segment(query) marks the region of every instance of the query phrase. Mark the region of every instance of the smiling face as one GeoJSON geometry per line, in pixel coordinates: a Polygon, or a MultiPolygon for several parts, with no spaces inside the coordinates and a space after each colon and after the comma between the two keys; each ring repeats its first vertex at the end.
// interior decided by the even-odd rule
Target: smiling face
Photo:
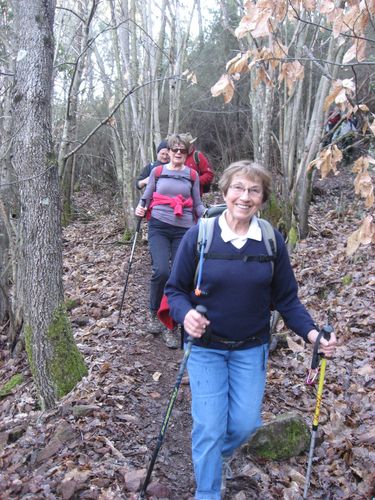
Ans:
{"type": "Polygon", "coordinates": [[[158,152],[157,156],[158,160],[162,162],[163,163],[167,163],[169,160],[169,155],[168,148],[163,148],[158,152]]]}
{"type": "Polygon", "coordinates": [[[263,201],[263,188],[261,180],[255,177],[251,179],[240,174],[235,174],[232,179],[226,193],[223,193],[223,197],[228,209],[227,216],[227,222],[231,227],[239,225],[244,226],[249,225],[251,219],[258,211],[262,205],[263,201]]]}
{"type": "Polygon", "coordinates": [[[181,143],[174,145],[169,149],[169,153],[171,164],[175,167],[179,167],[183,166],[187,157],[188,152],[185,146],[181,143]]]}

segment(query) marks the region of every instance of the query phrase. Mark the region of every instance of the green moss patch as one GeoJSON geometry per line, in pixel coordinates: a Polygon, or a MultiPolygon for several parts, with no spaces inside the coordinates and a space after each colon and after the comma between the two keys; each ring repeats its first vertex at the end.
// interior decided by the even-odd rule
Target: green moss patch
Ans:
{"type": "Polygon", "coordinates": [[[0,389],[0,398],[2,398],[10,394],[15,387],[19,385],[23,382],[23,378],[22,374],[14,374],[0,389]]]}
{"type": "Polygon", "coordinates": [[[294,412],[279,416],[272,421],[259,428],[244,447],[244,450],[250,454],[258,457],[276,460],[284,459],[296,456],[308,449],[310,440],[310,433],[307,426],[301,417],[294,412]]]}
{"type": "Polygon", "coordinates": [[[56,392],[58,398],[62,397],[73,389],[77,383],[83,376],[87,375],[87,370],[82,357],[75,343],[69,319],[64,308],[60,307],[56,312],[52,323],[49,328],[47,333],[48,339],[52,346],[52,358],[49,364],[49,369],[56,392]]]}
{"type": "MultiPolygon", "coordinates": [[[[52,353],[49,359],[45,360],[46,371],[51,382],[54,388],[56,397],[60,398],[71,391],[75,386],[88,372],[83,359],[75,343],[70,323],[65,307],[61,306],[56,311],[51,324],[47,331],[46,340],[50,347],[48,351],[52,353]]],[[[25,345],[31,371],[35,380],[38,380],[37,373],[37,368],[33,356],[33,346],[34,340],[32,331],[30,326],[25,327],[25,345]]]]}

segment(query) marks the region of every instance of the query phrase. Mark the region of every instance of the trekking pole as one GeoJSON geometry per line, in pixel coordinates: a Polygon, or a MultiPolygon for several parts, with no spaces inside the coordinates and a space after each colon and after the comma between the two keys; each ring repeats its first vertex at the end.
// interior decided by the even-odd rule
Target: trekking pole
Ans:
{"type": "MultiPolygon", "coordinates": [[[[187,339],[187,344],[177,377],[176,381],[161,427],[156,446],[151,458],[143,485],[139,495],[138,500],[143,500],[145,497],[146,490],[149,483],[156,459],[164,438],[173,407],[177,397],[178,392],[191,350],[194,341],[194,337],[188,336],[187,339]]],[[[206,315],[207,309],[203,306],[199,305],[195,308],[201,315],[206,315]]]]}
{"type": "MultiPolygon", "coordinates": [[[[118,318],[117,323],[118,324],[121,318],[124,301],[129,277],[135,249],[137,240],[140,230],[142,219],[142,217],[138,217],[138,220],[135,233],[134,235],[132,247],[130,256],[129,260],[127,273],[124,286],[120,305],[118,318]]],[[[141,200],[141,206],[144,207],[145,205],[145,200],[141,200]]]]}
{"type": "Polygon", "coordinates": [[[319,369],[319,357],[322,357],[317,394],[316,406],[313,419],[311,439],[308,459],[308,463],[303,496],[303,500],[307,499],[307,493],[309,488],[311,475],[315,443],[317,432],[324,384],[326,364],[326,360],[323,354],[318,352],[320,340],[322,336],[327,340],[330,341],[330,336],[333,331],[332,327],[329,325],[325,325],[320,331],[315,343],[312,359],[311,368],[308,375],[306,383],[310,385],[313,384],[319,369]]]}

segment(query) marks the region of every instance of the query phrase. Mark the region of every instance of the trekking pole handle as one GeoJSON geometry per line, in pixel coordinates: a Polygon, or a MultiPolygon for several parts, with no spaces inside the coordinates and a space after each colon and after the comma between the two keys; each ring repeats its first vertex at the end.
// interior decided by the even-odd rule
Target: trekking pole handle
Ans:
{"type": "Polygon", "coordinates": [[[324,357],[324,354],[319,352],[320,340],[322,337],[326,340],[329,341],[331,336],[332,331],[333,333],[333,329],[330,325],[326,325],[321,328],[321,329],[317,338],[315,342],[313,356],[312,368],[316,368],[318,366],[313,366],[314,365],[318,365],[319,363],[319,356],[324,357]]]}
{"type": "MultiPolygon", "coordinates": [[[[138,217],[137,227],[136,228],[136,232],[139,232],[140,231],[140,227],[143,217],[138,217]]],[[[146,201],[143,199],[141,199],[140,202],[141,207],[144,208],[146,204],[146,201]]]]}
{"type": "Polygon", "coordinates": [[[333,331],[333,330],[332,326],[328,325],[324,325],[322,329],[324,339],[328,341],[330,340],[331,334],[333,331]]]}
{"type": "Polygon", "coordinates": [[[207,309],[206,307],[202,305],[198,305],[195,310],[201,314],[206,317],[207,313],[207,309]]]}
{"type": "MultiPolygon", "coordinates": [[[[200,339],[200,340],[203,344],[207,346],[210,342],[211,338],[211,334],[212,334],[210,325],[208,325],[205,330],[204,333],[200,339]]],[[[199,305],[196,307],[196,311],[201,314],[206,318],[207,318],[207,309],[204,305],[199,305]]]]}

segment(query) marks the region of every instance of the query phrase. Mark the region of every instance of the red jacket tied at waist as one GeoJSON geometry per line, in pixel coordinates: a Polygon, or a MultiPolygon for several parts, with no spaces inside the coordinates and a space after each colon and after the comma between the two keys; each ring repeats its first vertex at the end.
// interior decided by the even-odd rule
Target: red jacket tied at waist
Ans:
{"type": "Polygon", "coordinates": [[[149,213],[155,205],[161,205],[166,204],[171,206],[174,210],[174,214],[177,216],[183,216],[183,210],[185,207],[189,208],[193,208],[193,201],[191,197],[186,199],[180,194],[174,197],[168,197],[170,196],[159,194],[161,193],[154,192],[152,201],[149,207],[149,213]]]}

